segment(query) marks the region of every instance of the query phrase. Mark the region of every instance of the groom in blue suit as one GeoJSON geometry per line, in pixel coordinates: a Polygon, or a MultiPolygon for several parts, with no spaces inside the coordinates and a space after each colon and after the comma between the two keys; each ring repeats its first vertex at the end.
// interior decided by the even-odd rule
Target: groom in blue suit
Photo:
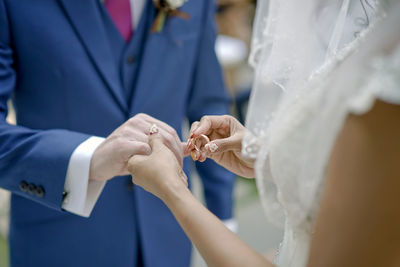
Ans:
{"type": "MultiPolygon", "coordinates": [[[[151,153],[145,139],[152,124],[158,124],[167,144],[181,157],[178,140],[184,120],[196,121],[206,114],[227,114],[229,101],[224,89],[221,71],[214,50],[216,32],[214,22],[214,4],[212,0],[188,0],[179,10],[190,17],[168,16],[160,33],[150,33],[158,12],[151,0],[131,0],[124,9],[112,5],[118,2],[125,6],[129,0],[0,0],[0,186],[12,192],[10,230],[9,234],[11,266],[149,266],[189,266],[191,248],[190,243],[167,208],[158,199],[132,184],[123,164],[131,155],[151,153]],[[10,98],[13,102],[17,117],[17,126],[7,124],[5,120],[8,113],[7,102],[10,98]],[[118,19],[127,17],[131,19],[129,28],[118,19]],[[130,14],[117,14],[130,9],[130,14]]],[[[207,206],[222,220],[232,218],[232,198],[233,176],[212,162],[206,162],[196,166],[204,184],[207,206]]]]}

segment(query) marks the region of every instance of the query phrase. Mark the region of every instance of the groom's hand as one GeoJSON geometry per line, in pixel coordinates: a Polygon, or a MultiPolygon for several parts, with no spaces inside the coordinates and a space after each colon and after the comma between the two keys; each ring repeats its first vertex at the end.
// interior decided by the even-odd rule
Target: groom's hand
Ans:
{"type": "Polygon", "coordinates": [[[175,130],[168,125],[152,117],[145,114],[138,114],[130,119],[118,128],[110,135],[106,139],[95,151],[91,160],[90,169],[90,180],[105,181],[117,176],[128,175],[127,164],[130,158],[135,155],[147,155],[151,154],[151,148],[148,143],[148,136],[150,129],[153,124],[157,125],[159,129],[161,137],[165,145],[169,147],[174,154],[180,164],[182,164],[183,158],[182,146],[179,138],[175,130]]]}

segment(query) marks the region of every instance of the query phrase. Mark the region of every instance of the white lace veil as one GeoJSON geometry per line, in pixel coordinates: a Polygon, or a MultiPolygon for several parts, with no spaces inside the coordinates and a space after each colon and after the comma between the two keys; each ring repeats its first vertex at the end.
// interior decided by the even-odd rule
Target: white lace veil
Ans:
{"type": "Polygon", "coordinates": [[[285,216],[278,200],[280,196],[272,177],[268,177],[268,150],[269,126],[273,123],[274,113],[284,94],[296,94],[296,90],[304,84],[343,47],[354,39],[360,31],[368,26],[369,19],[374,11],[375,1],[359,0],[258,0],[255,23],[253,33],[252,47],[249,62],[255,69],[255,76],[246,123],[247,132],[243,144],[243,153],[250,157],[257,158],[256,166],[257,186],[268,217],[277,225],[283,225],[285,216]]]}

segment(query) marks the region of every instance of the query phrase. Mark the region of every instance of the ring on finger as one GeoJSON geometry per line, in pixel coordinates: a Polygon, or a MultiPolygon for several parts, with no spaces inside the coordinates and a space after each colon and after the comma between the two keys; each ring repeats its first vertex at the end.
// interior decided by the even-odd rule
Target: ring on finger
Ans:
{"type": "Polygon", "coordinates": [[[149,130],[149,135],[151,135],[159,132],[159,129],[157,125],[156,124],[152,124],[152,125],[149,130]]]}

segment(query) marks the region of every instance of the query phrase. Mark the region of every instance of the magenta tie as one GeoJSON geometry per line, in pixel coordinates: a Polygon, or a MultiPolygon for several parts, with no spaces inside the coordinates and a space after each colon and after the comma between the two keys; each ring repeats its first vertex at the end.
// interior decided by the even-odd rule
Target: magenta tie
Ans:
{"type": "Polygon", "coordinates": [[[106,0],[105,2],[105,6],[109,13],[113,21],[123,37],[127,43],[130,39],[133,33],[132,24],[132,17],[131,13],[130,0],[106,0]]]}

